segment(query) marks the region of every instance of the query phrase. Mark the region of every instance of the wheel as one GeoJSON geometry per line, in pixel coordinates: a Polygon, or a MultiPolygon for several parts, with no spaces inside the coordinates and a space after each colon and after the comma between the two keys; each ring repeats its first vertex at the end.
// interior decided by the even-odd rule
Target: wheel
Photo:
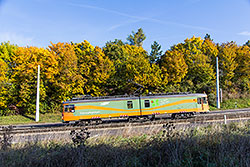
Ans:
{"type": "Polygon", "coordinates": [[[135,117],[129,117],[128,120],[130,122],[134,122],[138,119],[135,117]]]}
{"type": "Polygon", "coordinates": [[[176,114],[172,114],[171,117],[171,119],[176,119],[176,114]]]}
{"type": "Polygon", "coordinates": [[[156,120],[155,119],[155,115],[152,115],[150,119],[152,121],[156,120]]]}

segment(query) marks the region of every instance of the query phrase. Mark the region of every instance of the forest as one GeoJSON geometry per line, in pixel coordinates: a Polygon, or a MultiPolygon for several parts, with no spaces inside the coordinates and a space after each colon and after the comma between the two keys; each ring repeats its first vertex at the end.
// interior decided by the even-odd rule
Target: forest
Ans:
{"type": "Polygon", "coordinates": [[[132,31],[125,41],[119,40],[109,41],[102,47],[92,45],[86,40],[80,43],[69,42],[64,42],[52,43],[45,48],[41,48],[33,46],[19,46],[6,42],[2,42],[0,46],[0,115],[23,114],[30,114],[35,113],[36,103],[37,69],[39,64],[41,68],[40,77],[40,106],[41,112],[53,112],[60,111],[62,102],[73,97],[80,95],[103,96],[133,94],[138,87],[134,82],[144,86],[142,93],[146,94],[150,92],[154,93],[177,92],[190,92],[207,93],[211,105],[215,104],[216,85],[216,56],[219,60],[219,68],[220,86],[225,97],[234,98],[244,96],[249,96],[250,88],[250,40],[240,46],[233,41],[222,43],[215,43],[208,33],[204,38],[194,36],[186,39],[182,42],[174,45],[162,52],[161,45],[156,41],[152,42],[150,54],[142,46],[146,36],[141,28],[136,32],[132,31]]]}

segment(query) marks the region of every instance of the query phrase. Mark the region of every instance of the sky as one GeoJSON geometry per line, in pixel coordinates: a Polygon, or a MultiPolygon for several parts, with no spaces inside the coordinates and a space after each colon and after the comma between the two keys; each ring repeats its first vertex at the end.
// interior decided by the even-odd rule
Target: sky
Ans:
{"type": "Polygon", "coordinates": [[[155,40],[161,45],[163,51],[169,50],[171,46],[182,42],[187,38],[191,38],[192,36],[204,38],[209,33],[214,42],[219,43],[234,41],[240,46],[250,39],[250,0],[153,0],[81,0],[0,0],[0,42],[5,42],[10,41],[11,44],[16,44],[19,46],[29,46],[46,47],[50,45],[50,42],[54,43],[61,42],[72,42],[77,43],[86,40],[95,46],[104,47],[106,42],[120,39],[125,42],[127,37],[134,31],[135,32],[140,28],[142,28],[146,36],[143,46],[149,53],[151,45],[155,40]]]}

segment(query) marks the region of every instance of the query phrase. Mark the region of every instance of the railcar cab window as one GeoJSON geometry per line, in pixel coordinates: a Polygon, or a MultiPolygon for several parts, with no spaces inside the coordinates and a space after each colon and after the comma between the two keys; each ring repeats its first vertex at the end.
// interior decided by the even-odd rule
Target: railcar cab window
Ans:
{"type": "Polygon", "coordinates": [[[127,105],[128,109],[132,109],[133,107],[133,102],[131,101],[127,101],[127,105]]]}
{"type": "Polygon", "coordinates": [[[148,107],[150,107],[150,101],[148,100],[143,101],[145,102],[145,108],[148,107]]]}
{"type": "Polygon", "coordinates": [[[207,98],[206,97],[202,97],[202,100],[204,104],[207,104],[207,98]]]}
{"type": "Polygon", "coordinates": [[[201,104],[201,98],[199,98],[201,97],[197,98],[197,103],[200,104],[201,104]]]}
{"type": "Polygon", "coordinates": [[[64,108],[64,112],[75,112],[75,108],[74,105],[65,105],[64,108]]]}

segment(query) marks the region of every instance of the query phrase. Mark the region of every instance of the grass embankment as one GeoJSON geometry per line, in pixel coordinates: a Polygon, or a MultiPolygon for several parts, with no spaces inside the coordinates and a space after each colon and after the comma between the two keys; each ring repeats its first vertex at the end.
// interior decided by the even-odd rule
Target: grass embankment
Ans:
{"type": "MultiPolygon", "coordinates": [[[[36,123],[35,120],[35,115],[12,115],[10,116],[0,116],[0,125],[8,125],[21,124],[25,124],[36,123]]],[[[61,122],[61,113],[57,112],[59,113],[52,113],[40,114],[39,117],[39,123],[48,123],[61,122]]]]}
{"type": "MultiPolygon", "coordinates": [[[[230,109],[235,109],[246,108],[250,108],[250,98],[241,98],[237,99],[230,99],[224,100],[221,104],[221,110],[230,109]]],[[[210,104],[210,110],[218,110],[215,106],[211,106],[210,104]]]]}
{"type": "Polygon", "coordinates": [[[88,138],[84,145],[77,146],[70,142],[51,142],[27,144],[19,145],[21,144],[12,145],[12,147],[4,151],[0,149],[0,166],[61,166],[59,167],[68,166],[144,166],[167,166],[176,167],[182,166],[213,167],[222,166],[233,167],[238,166],[247,167],[250,163],[250,122],[226,125],[216,125],[205,127],[201,127],[194,129],[176,130],[170,126],[165,131],[153,136],[138,136],[123,138],[125,137],[101,138],[88,138]]]}

